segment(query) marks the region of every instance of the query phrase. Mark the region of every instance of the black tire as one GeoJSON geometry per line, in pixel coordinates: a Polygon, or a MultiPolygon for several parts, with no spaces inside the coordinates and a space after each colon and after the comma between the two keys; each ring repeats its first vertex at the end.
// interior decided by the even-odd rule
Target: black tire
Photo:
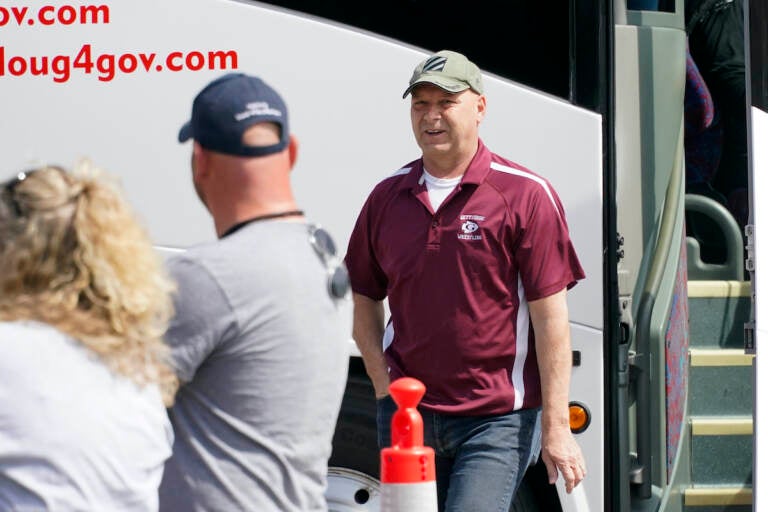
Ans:
{"type": "Polygon", "coordinates": [[[355,359],[350,361],[350,372],[333,440],[333,451],[329,462],[329,466],[353,469],[367,474],[375,478],[379,479],[379,452],[377,438],[376,413],[376,403],[373,388],[366,374],[361,370],[362,364],[355,359]]]}

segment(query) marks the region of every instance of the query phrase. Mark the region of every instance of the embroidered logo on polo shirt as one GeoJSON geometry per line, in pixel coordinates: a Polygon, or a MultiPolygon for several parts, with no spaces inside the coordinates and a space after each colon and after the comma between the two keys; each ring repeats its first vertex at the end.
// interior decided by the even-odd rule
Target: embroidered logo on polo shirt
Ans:
{"type": "Polygon", "coordinates": [[[461,226],[461,233],[458,234],[458,239],[465,240],[481,240],[482,236],[476,232],[478,231],[480,227],[478,223],[486,219],[484,216],[476,215],[462,215],[458,218],[462,221],[461,226]]]}

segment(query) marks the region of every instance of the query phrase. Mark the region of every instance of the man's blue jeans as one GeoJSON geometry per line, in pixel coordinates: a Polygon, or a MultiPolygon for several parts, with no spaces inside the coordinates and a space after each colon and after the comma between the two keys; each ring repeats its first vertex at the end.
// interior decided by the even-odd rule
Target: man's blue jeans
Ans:
{"type": "MultiPolygon", "coordinates": [[[[536,462],[540,451],[541,440],[540,409],[527,409],[496,416],[458,416],[437,414],[419,408],[424,424],[424,443],[435,450],[438,510],[449,512],[508,512],[510,505],[528,467],[536,462]]],[[[397,407],[393,399],[388,396],[377,401],[377,420],[379,448],[390,446],[391,418],[397,407]]]]}

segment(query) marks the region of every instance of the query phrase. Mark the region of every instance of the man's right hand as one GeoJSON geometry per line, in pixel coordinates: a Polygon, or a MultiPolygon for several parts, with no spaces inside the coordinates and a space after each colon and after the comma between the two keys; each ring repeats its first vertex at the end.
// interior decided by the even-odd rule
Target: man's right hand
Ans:
{"type": "Polygon", "coordinates": [[[373,385],[376,399],[385,398],[389,393],[389,374],[382,348],[382,340],[384,332],[384,309],[382,301],[376,301],[364,295],[353,293],[354,310],[353,315],[353,336],[363,359],[367,373],[373,385]]]}

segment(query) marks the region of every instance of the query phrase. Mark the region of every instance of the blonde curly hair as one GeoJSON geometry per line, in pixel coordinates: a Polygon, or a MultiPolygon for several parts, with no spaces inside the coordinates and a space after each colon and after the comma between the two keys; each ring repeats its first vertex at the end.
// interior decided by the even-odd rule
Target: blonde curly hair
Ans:
{"type": "Polygon", "coordinates": [[[19,175],[3,187],[0,199],[0,321],[33,320],[48,324],[69,335],[97,354],[115,373],[123,375],[141,386],[152,383],[159,385],[165,404],[171,406],[178,382],[168,363],[168,349],[163,340],[173,309],[171,295],[174,286],[163,270],[162,261],[116,185],[106,174],[83,161],[71,174],[59,167],[45,166],[19,175]]]}

